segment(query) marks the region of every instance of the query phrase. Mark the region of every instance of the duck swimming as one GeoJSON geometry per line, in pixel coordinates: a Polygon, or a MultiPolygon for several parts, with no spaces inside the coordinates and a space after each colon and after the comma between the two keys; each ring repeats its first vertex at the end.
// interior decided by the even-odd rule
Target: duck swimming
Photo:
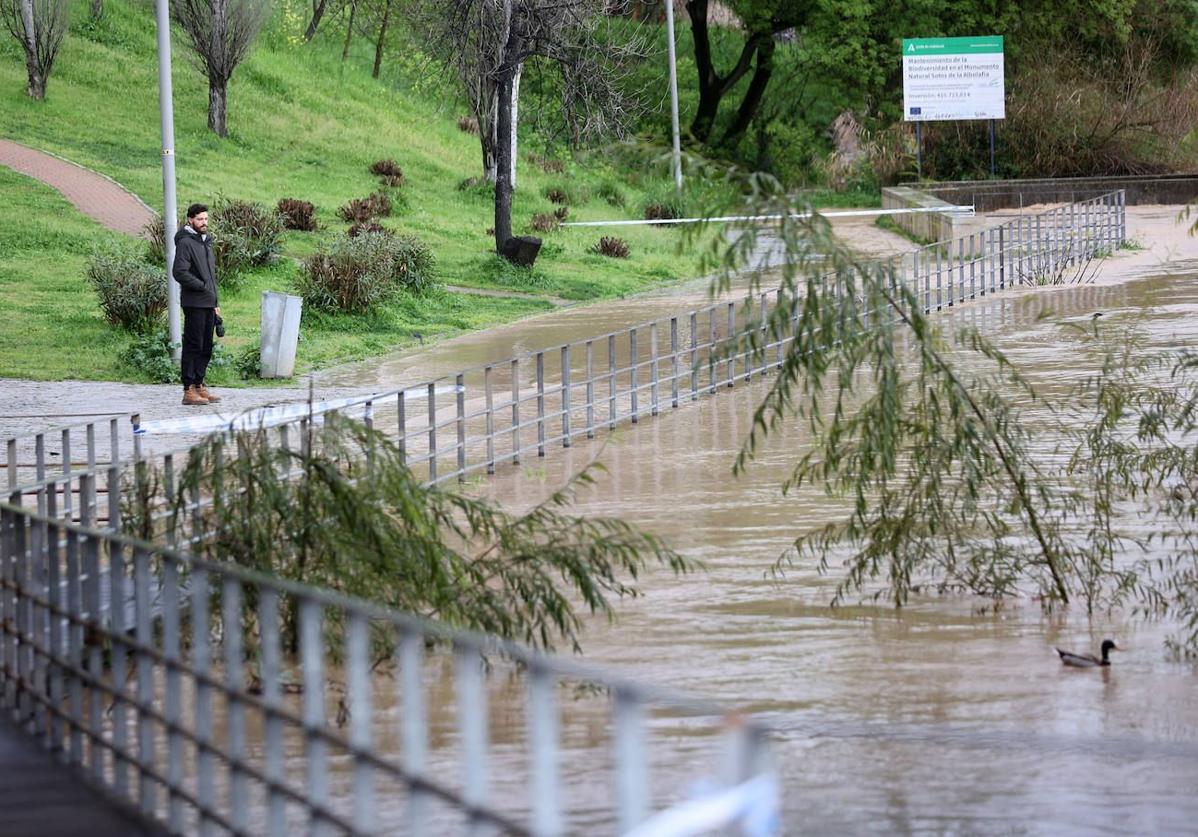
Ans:
{"type": "Polygon", "coordinates": [[[1120,650],[1112,639],[1105,639],[1101,646],[1101,659],[1091,654],[1078,654],[1060,649],[1055,649],[1059,655],[1063,664],[1067,666],[1087,668],[1110,666],[1109,655],[1110,650],[1120,650]]]}

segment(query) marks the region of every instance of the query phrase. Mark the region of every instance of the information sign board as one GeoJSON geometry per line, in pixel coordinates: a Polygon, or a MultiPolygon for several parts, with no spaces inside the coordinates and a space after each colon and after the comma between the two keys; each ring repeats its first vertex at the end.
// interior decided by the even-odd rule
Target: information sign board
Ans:
{"type": "Polygon", "coordinates": [[[904,39],[902,45],[904,116],[905,121],[1005,119],[1005,92],[1003,36],[975,37],[922,39],[904,39]]]}

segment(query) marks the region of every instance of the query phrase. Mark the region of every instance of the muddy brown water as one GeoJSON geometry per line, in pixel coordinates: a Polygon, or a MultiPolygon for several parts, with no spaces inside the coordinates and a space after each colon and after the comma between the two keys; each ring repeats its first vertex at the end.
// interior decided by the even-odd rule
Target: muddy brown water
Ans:
{"type": "MultiPolygon", "coordinates": [[[[775,728],[774,755],[782,783],[787,832],[1198,833],[1198,673],[1193,665],[1170,660],[1163,645],[1171,625],[1116,613],[1087,619],[1081,608],[1050,615],[1032,601],[1014,602],[996,614],[978,615],[979,601],[963,597],[921,599],[900,612],[884,605],[828,606],[836,578],[800,565],[779,582],[764,574],[797,532],[837,518],[842,508],[815,492],[783,497],[778,489],[804,440],[801,431],[787,426],[771,440],[747,474],[733,479],[730,467],[766,384],[756,380],[690,407],[523,466],[503,468],[482,490],[519,508],[534,502],[597,454],[609,472],[579,502],[586,513],[617,515],[666,537],[680,551],[707,564],[707,570],[681,579],[654,572],[643,583],[644,597],[621,604],[617,623],[596,622],[583,639],[587,658],[635,678],[726,702],[752,711],[775,728]],[[1125,647],[1108,671],[1062,668],[1053,646],[1092,651],[1109,635],[1125,647]]],[[[945,319],[971,323],[993,336],[1040,388],[1063,388],[1089,371],[1075,331],[1101,310],[1103,328],[1137,320],[1151,349],[1193,344],[1198,328],[1198,276],[1137,281],[1124,286],[1073,288],[1007,297],[945,313],[945,319]]],[[[694,771],[682,761],[661,766],[663,783],[694,771]]]]}
{"type": "MultiPolygon", "coordinates": [[[[837,578],[804,562],[778,581],[765,573],[798,532],[839,518],[844,507],[814,491],[782,497],[779,487],[805,440],[802,430],[786,425],[770,440],[746,474],[733,478],[730,467],[770,378],[754,380],[598,439],[511,466],[469,488],[520,509],[532,505],[597,455],[607,470],[579,499],[578,511],[619,516],[662,536],[707,569],[681,578],[654,570],[641,580],[642,597],[620,603],[618,621],[594,620],[584,634],[585,659],[628,677],[750,712],[772,728],[772,758],[781,781],[784,833],[1153,834],[1198,833],[1198,668],[1169,658],[1163,644],[1173,625],[1117,612],[1087,619],[1081,607],[1048,615],[1030,598],[984,614],[970,597],[919,598],[901,611],[867,602],[829,607],[837,578]],[[1094,650],[1109,635],[1123,647],[1107,670],[1064,669],[1052,647],[1094,650]]],[[[1198,275],[1114,285],[1017,293],[942,313],[943,321],[972,324],[991,336],[1041,389],[1061,392],[1091,369],[1076,335],[1100,311],[1103,329],[1137,321],[1149,349],[1192,345],[1198,328],[1198,275]]],[[[702,288],[629,302],[622,307],[561,312],[368,370],[384,387],[528,347],[600,334],[636,320],[677,313],[704,301],[702,288]]],[[[610,717],[601,694],[581,696],[561,691],[562,800],[572,834],[613,833],[610,717]]],[[[527,815],[529,766],[524,693],[520,680],[497,668],[489,679],[490,802],[518,820],[527,815]]],[[[689,719],[667,712],[651,716],[651,793],[657,806],[678,801],[694,781],[718,775],[716,719],[689,719]]],[[[433,656],[425,673],[433,776],[457,788],[463,771],[450,661],[433,656]]],[[[396,680],[381,675],[374,693],[379,750],[396,759],[400,750],[396,680]]],[[[411,808],[403,790],[384,782],[377,792],[385,833],[402,832],[411,808]]],[[[353,779],[349,760],[334,753],[331,779],[336,808],[347,808],[353,779]]],[[[461,833],[466,822],[442,805],[426,812],[432,833],[461,833]]],[[[299,787],[307,763],[301,738],[288,735],[288,774],[299,787]]],[[[249,719],[250,753],[260,760],[261,724],[249,719]]],[[[1045,417],[1030,403],[1025,418],[1033,427],[1045,417]]],[[[263,823],[264,808],[252,803],[254,826],[263,823]]],[[[1039,447],[1049,456],[1056,440],[1044,438],[1039,447]]]]}

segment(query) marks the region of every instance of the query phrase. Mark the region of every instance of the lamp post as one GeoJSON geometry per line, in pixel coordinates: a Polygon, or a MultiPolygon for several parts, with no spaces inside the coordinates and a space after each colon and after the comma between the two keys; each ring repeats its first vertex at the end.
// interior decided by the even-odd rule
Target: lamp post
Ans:
{"type": "Polygon", "coordinates": [[[682,181],[679,121],[674,24],[674,0],[665,0],[667,32],[667,43],[669,70],[669,81],[671,101],[672,133],[673,163],[673,171],[676,190],[681,193],[682,187],[682,181]]]}
{"type": "Polygon", "coordinates": [[[164,207],[163,219],[168,293],[168,332],[174,361],[179,362],[181,353],[180,301],[178,284],[172,280],[171,274],[175,253],[174,235],[178,216],[177,207],[174,143],[173,104],[171,61],[170,18],[168,0],[155,0],[158,50],[164,207]]]}

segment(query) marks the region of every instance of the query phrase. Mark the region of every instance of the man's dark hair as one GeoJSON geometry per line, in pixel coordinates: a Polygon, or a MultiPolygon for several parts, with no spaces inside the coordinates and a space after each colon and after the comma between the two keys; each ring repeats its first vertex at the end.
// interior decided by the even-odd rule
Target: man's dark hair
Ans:
{"type": "Polygon", "coordinates": [[[194,203],[188,207],[186,214],[187,219],[192,219],[201,213],[206,212],[209,210],[208,206],[201,203],[194,203]]]}

